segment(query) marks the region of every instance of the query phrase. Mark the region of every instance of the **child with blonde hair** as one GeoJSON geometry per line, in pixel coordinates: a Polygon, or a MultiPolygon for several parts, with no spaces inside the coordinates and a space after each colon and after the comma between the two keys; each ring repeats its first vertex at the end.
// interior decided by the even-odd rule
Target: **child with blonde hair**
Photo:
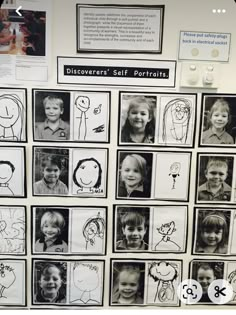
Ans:
{"type": "Polygon", "coordinates": [[[212,106],[209,113],[208,118],[210,124],[210,128],[207,130],[203,132],[202,139],[202,143],[205,144],[234,144],[234,142],[233,138],[230,134],[226,132],[226,127],[230,122],[231,116],[230,114],[230,110],[228,102],[222,98],[223,99],[217,99],[212,106]]]}
{"type": "Polygon", "coordinates": [[[128,154],[123,160],[121,164],[120,177],[120,183],[118,193],[119,197],[140,197],[138,198],[146,197],[150,197],[150,188],[148,192],[145,182],[147,175],[147,162],[145,158],[140,155],[136,154],[128,154]]]}
{"type": "Polygon", "coordinates": [[[130,100],[127,115],[127,117],[121,132],[121,142],[138,143],[154,143],[155,126],[154,115],[153,104],[152,106],[151,101],[144,96],[136,96],[130,100]]]}
{"type": "Polygon", "coordinates": [[[63,216],[57,211],[46,211],[43,215],[41,219],[41,223],[40,225],[42,236],[36,242],[35,247],[35,251],[38,252],[68,252],[68,247],[65,241],[61,239],[61,235],[62,231],[65,226],[65,221],[63,216]]]}

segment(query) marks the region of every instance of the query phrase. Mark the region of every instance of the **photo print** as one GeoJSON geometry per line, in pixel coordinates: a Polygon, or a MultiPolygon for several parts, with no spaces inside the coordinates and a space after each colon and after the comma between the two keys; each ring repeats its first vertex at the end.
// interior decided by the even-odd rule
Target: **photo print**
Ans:
{"type": "Polygon", "coordinates": [[[187,206],[151,206],[147,207],[143,206],[138,206],[114,205],[113,226],[114,226],[113,239],[113,252],[146,252],[159,253],[163,252],[172,253],[182,253],[186,251],[187,221],[187,206]]]}
{"type": "Polygon", "coordinates": [[[181,281],[182,277],[182,265],[181,261],[158,260],[156,261],[148,262],[147,266],[148,270],[147,293],[146,303],[149,305],[174,306],[179,306],[179,300],[177,294],[177,288],[181,281]]]}
{"type": "Polygon", "coordinates": [[[118,198],[151,198],[152,177],[153,165],[153,153],[145,151],[118,151],[117,182],[117,194],[118,198]]]}
{"type": "Polygon", "coordinates": [[[68,195],[68,190],[69,162],[69,149],[63,149],[55,147],[34,147],[33,158],[33,195],[49,195],[56,196],[54,195],[63,196],[68,195]]]}
{"type": "Polygon", "coordinates": [[[236,111],[234,106],[236,99],[236,95],[230,94],[203,94],[202,99],[201,116],[202,118],[200,130],[199,143],[200,146],[225,147],[232,146],[233,148],[235,144],[236,130],[235,120],[236,118],[236,111]]]}
{"type": "Polygon", "coordinates": [[[192,260],[190,263],[190,273],[189,278],[198,281],[202,288],[202,295],[201,299],[196,303],[199,304],[213,304],[213,303],[210,299],[208,293],[208,289],[211,283],[215,280],[221,279],[225,279],[225,267],[226,261],[217,260],[192,260]]]}
{"type": "Polygon", "coordinates": [[[103,306],[104,270],[104,261],[96,260],[55,260],[43,259],[39,260],[33,259],[32,266],[33,270],[32,299],[32,305],[57,305],[70,306],[72,307],[78,305],[83,307],[90,306],[103,306]],[[53,288],[51,284],[51,283],[53,283],[53,288]]]}
{"type": "Polygon", "coordinates": [[[46,141],[55,142],[59,141],[68,142],[109,142],[109,130],[110,92],[92,91],[81,91],[81,92],[70,90],[41,90],[33,89],[33,102],[34,114],[33,120],[34,140],[39,141],[46,141]]]}
{"type": "Polygon", "coordinates": [[[122,306],[126,305],[127,306],[149,306],[153,305],[162,306],[180,306],[177,294],[177,288],[182,278],[182,262],[179,260],[154,260],[146,259],[142,260],[136,259],[132,260],[125,259],[119,260],[111,259],[111,270],[110,293],[110,305],[122,306]]]}
{"type": "Polygon", "coordinates": [[[26,197],[26,185],[25,172],[26,174],[25,165],[25,147],[0,147],[0,175],[1,173],[0,180],[0,197],[26,197]]]}
{"type": "Polygon", "coordinates": [[[232,188],[234,180],[233,182],[234,166],[234,156],[227,154],[221,154],[209,153],[207,154],[198,154],[198,169],[197,173],[198,179],[196,189],[196,202],[199,203],[203,202],[206,203],[227,203],[232,202],[232,194],[233,188],[232,188]]]}
{"type": "Polygon", "coordinates": [[[78,148],[73,150],[72,155],[72,166],[71,175],[72,195],[75,195],[79,197],[106,197],[106,181],[107,177],[108,149],[78,148]]]}
{"type": "Polygon", "coordinates": [[[14,89],[0,88],[0,142],[27,142],[26,123],[26,89],[14,89]]]}
{"type": "Polygon", "coordinates": [[[0,260],[0,275],[1,273],[0,282],[0,306],[26,306],[26,260],[1,259],[0,260]]]}
{"type": "Polygon", "coordinates": [[[26,208],[22,206],[1,206],[0,209],[0,254],[2,255],[6,254],[7,255],[26,255],[26,208]]]}
{"type": "Polygon", "coordinates": [[[94,207],[86,206],[82,207],[70,206],[65,207],[51,206],[33,206],[31,209],[31,216],[32,220],[31,224],[32,228],[32,254],[77,255],[105,255],[106,251],[106,243],[107,207],[94,207]]]}
{"type": "Polygon", "coordinates": [[[154,169],[156,170],[155,179],[155,191],[154,193],[155,199],[165,200],[188,201],[189,191],[190,172],[191,164],[191,153],[189,152],[181,153],[183,152],[156,152],[156,166],[154,169]]]}
{"type": "Polygon", "coordinates": [[[91,261],[78,261],[70,262],[70,275],[69,298],[69,305],[92,306],[102,306],[103,302],[104,267],[104,262],[100,261],[91,261]]]}
{"type": "Polygon", "coordinates": [[[46,11],[41,11],[21,10],[21,15],[17,14],[15,8],[13,9],[1,9],[0,16],[0,20],[4,26],[0,28],[1,43],[0,48],[0,54],[20,55],[39,56],[45,56],[46,36],[46,11]]]}
{"type": "Polygon", "coordinates": [[[136,145],[166,146],[193,147],[194,133],[195,126],[196,94],[187,94],[147,93],[119,92],[119,145],[136,145]]]}

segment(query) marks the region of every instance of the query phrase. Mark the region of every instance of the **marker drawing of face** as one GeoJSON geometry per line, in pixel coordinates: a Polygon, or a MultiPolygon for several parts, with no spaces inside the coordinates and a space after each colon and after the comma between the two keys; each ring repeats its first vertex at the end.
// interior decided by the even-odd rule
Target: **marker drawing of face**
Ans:
{"type": "Polygon", "coordinates": [[[79,187],[86,188],[99,188],[101,184],[101,179],[102,171],[100,163],[95,159],[93,158],[87,158],[89,159],[84,159],[79,161],[74,171],[73,176],[73,180],[75,184],[79,187]]]}

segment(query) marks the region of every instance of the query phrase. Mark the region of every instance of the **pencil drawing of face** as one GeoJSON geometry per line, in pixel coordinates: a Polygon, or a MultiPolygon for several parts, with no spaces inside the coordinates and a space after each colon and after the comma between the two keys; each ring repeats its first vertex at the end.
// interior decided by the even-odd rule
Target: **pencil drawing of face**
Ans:
{"type": "Polygon", "coordinates": [[[74,264],[73,273],[73,277],[74,285],[80,290],[84,292],[89,292],[93,291],[98,287],[99,283],[98,267],[93,265],[89,263],[76,263],[74,264]]]}
{"type": "Polygon", "coordinates": [[[84,112],[88,111],[88,110],[90,107],[90,99],[86,96],[78,96],[76,99],[75,103],[77,108],[82,112],[84,112]]]}
{"type": "Polygon", "coordinates": [[[5,263],[1,263],[0,266],[0,298],[4,297],[5,298],[7,297],[3,296],[3,292],[6,288],[7,289],[12,286],[12,285],[15,281],[16,277],[14,271],[14,269],[9,266],[4,264],[5,263]]]}
{"type": "Polygon", "coordinates": [[[97,215],[98,216],[94,216],[88,219],[85,223],[83,227],[83,235],[85,239],[86,243],[86,250],[89,242],[91,246],[94,246],[95,242],[95,237],[97,237],[103,239],[104,235],[105,225],[105,220],[101,217],[99,211],[97,215]]]}
{"type": "Polygon", "coordinates": [[[188,135],[190,118],[191,116],[191,110],[192,106],[190,101],[186,99],[175,99],[168,102],[165,106],[163,117],[163,125],[162,138],[165,143],[171,140],[167,138],[170,137],[178,142],[182,143],[186,143],[188,135]]]}
{"type": "Polygon", "coordinates": [[[84,159],[79,161],[74,171],[73,176],[73,180],[75,184],[79,187],[88,188],[96,188],[100,187],[101,183],[101,179],[102,171],[100,163],[95,159],[93,158],[87,158],[89,159],[84,159]]]}
{"type": "Polygon", "coordinates": [[[160,234],[165,235],[171,235],[175,230],[176,232],[175,225],[174,221],[169,222],[171,223],[162,224],[160,228],[157,228],[157,230],[160,234]]]}
{"type": "Polygon", "coordinates": [[[170,171],[169,176],[172,176],[173,181],[172,188],[173,189],[175,189],[176,180],[177,176],[180,176],[181,163],[177,162],[173,162],[175,163],[172,163],[170,167],[170,171]]]}
{"type": "Polygon", "coordinates": [[[11,178],[12,178],[13,174],[13,173],[15,169],[14,165],[11,162],[7,161],[0,161],[0,184],[7,183],[8,183],[11,178]]]}

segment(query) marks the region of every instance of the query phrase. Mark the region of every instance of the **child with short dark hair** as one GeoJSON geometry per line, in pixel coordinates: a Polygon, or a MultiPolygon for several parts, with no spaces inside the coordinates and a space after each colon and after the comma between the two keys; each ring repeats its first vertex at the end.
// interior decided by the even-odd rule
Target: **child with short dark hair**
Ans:
{"type": "Polygon", "coordinates": [[[198,281],[202,288],[203,292],[201,299],[200,298],[199,302],[212,302],[209,297],[208,294],[208,289],[210,285],[216,278],[215,271],[211,265],[207,263],[201,263],[197,270],[197,278],[196,280],[198,281]]]}
{"type": "Polygon", "coordinates": [[[46,117],[45,121],[36,125],[35,134],[35,139],[52,140],[68,140],[70,137],[70,127],[66,122],[61,119],[61,115],[63,114],[64,110],[64,103],[62,98],[58,96],[54,95],[49,95],[43,99],[43,104],[44,108],[46,117]]]}
{"type": "Polygon", "coordinates": [[[203,132],[202,139],[202,143],[205,144],[234,144],[234,141],[232,136],[226,132],[225,127],[229,124],[230,120],[230,110],[229,105],[227,101],[223,99],[217,99],[214,103],[211,108],[208,116],[208,120],[210,124],[210,128],[207,130],[203,132]]]}
{"type": "Polygon", "coordinates": [[[198,192],[198,200],[211,201],[230,201],[231,197],[231,188],[225,181],[228,175],[228,163],[226,159],[218,157],[210,158],[207,164],[205,172],[205,176],[207,180],[204,184],[199,187],[198,192]]]}
{"type": "Polygon", "coordinates": [[[198,229],[201,231],[198,231],[198,238],[196,246],[196,252],[201,253],[211,253],[226,254],[228,246],[228,225],[225,217],[222,213],[214,212],[216,213],[211,213],[205,216],[205,217],[202,221],[198,223],[198,229]]]}
{"type": "Polygon", "coordinates": [[[41,273],[39,283],[39,290],[37,293],[36,298],[36,302],[58,303],[64,303],[66,302],[65,295],[62,291],[61,289],[63,282],[61,269],[57,266],[51,263],[47,263],[49,264],[46,264],[41,273]]]}
{"type": "Polygon", "coordinates": [[[121,220],[122,230],[124,239],[117,242],[116,245],[117,250],[146,250],[148,249],[148,245],[143,239],[147,230],[145,219],[144,215],[136,211],[129,211],[122,215],[121,220]]]}
{"type": "Polygon", "coordinates": [[[35,194],[56,195],[64,195],[68,194],[68,189],[66,185],[59,179],[61,173],[62,167],[61,163],[61,159],[59,156],[55,155],[49,155],[43,159],[42,162],[41,166],[43,175],[43,178],[34,184],[34,192],[35,194]]]}
{"type": "Polygon", "coordinates": [[[153,107],[148,99],[144,96],[136,96],[130,100],[126,120],[121,132],[121,142],[138,143],[154,143],[155,126],[154,115],[153,107]]]}
{"type": "Polygon", "coordinates": [[[41,223],[40,225],[41,229],[42,237],[36,241],[35,247],[35,251],[38,252],[64,252],[64,253],[68,251],[68,247],[66,243],[62,240],[61,235],[62,231],[65,226],[65,222],[64,218],[59,212],[55,211],[46,211],[41,218],[41,223]]]}
{"type": "Polygon", "coordinates": [[[125,305],[134,304],[143,304],[143,298],[139,295],[140,277],[141,273],[140,268],[134,265],[123,265],[119,271],[117,278],[115,279],[115,283],[113,286],[113,294],[112,303],[125,304],[125,305]]]}

